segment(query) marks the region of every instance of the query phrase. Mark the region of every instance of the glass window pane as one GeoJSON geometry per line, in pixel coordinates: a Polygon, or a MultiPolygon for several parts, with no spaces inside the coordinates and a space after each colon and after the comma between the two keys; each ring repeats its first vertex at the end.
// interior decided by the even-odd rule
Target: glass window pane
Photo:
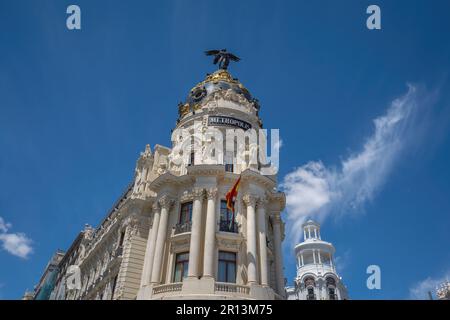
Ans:
{"type": "Polygon", "coordinates": [[[176,260],[178,262],[180,262],[185,261],[189,259],[189,253],[181,253],[183,254],[178,254],[176,260]]]}
{"type": "Polygon", "coordinates": [[[188,275],[188,262],[184,262],[183,265],[183,278],[186,278],[188,275]]]}
{"type": "Polygon", "coordinates": [[[224,262],[220,261],[219,260],[219,264],[218,281],[221,282],[226,282],[226,264],[224,262]]]}
{"type": "Polygon", "coordinates": [[[179,223],[185,223],[191,221],[192,213],[192,202],[188,202],[186,203],[181,204],[180,215],[179,223]]]}
{"type": "Polygon", "coordinates": [[[231,261],[235,261],[236,259],[236,253],[233,252],[221,251],[219,253],[219,259],[222,260],[231,261]]]}
{"type": "Polygon", "coordinates": [[[235,263],[231,262],[227,264],[227,282],[235,283],[236,281],[236,267],[235,263]]]}
{"type": "Polygon", "coordinates": [[[181,264],[177,264],[175,267],[174,278],[173,282],[180,282],[181,280],[181,272],[182,266],[181,264]]]}

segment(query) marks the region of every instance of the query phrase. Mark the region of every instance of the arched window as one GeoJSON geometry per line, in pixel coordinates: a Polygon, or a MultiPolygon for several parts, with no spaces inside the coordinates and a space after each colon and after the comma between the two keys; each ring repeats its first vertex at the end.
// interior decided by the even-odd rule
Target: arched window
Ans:
{"type": "Polygon", "coordinates": [[[308,287],[307,290],[307,300],[316,300],[316,297],[314,292],[314,288],[312,287],[308,287]]]}
{"type": "Polygon", "coordinates": [[[314,278],[310,277],[306,277],[304,281],[306,290],[307,290],[307,297],[306,295],[307,300],[316,300],[315,289],[315,283],[314,278]]]}
{"type": "Polygon", "coordinates": [[[329,276],[326,280],[327,287],[330,286],[336,286],[336,283],[334,278],[330,277],[329,276]]]}
{"type": "Polygon", "coordinates": [[[337,300],[336,289],[336,282],[334,278],[332,277],[327,277],[326,280],[327,291],[329,300],[337,300]]]}

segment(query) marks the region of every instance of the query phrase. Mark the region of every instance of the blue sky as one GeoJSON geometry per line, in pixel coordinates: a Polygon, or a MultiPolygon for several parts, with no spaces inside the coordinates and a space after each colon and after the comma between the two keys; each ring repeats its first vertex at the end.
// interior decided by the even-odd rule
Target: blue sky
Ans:
{"type": "MultiPolygon", "coordinates": [[[[97,224],[132,178],[136,159],[147,143],[169,145],[170,134],[177,117],[177,103],[185,98],[190,89],[215,67],[203,55],[204,49],[227,48],[243,58],[241,62],[231,66],[231,73],[240,79],[261,102],[261,114],[266,128],[279,128],[282,140],[280,182],[289,174],[304,174],[302,179],[294,178],[286,188],[307,188],[313,197],[301,196],[300,208],[293,202],[284,217],[296,222],[304,218],[302,203],[312,205],[310,215],[322,221],[322,237],[336,245],[341,274],[353,299],[402,299],[416,297],[450,273],[450,249],[448,237],[450,224],[450,141],[448,137],[450,121],[450,44],[448,40],[450,3],[444,0],[424,1],[165,1],[15,1],[0,1],[0,183],[0,298],[19,298],[37,282],[47,262],[57,248],[66,249],[85,223],[97,224]],[[367,5],[377,3],[382,9],[382,31],[369,31],[365,26],[367,5]],[[80,5],[82,13],[82,31],[69,31],[66,27],[66,7],[71,4],[80,5]],[[366,268],[372,264],[380,265],[382,273],[382,290],[368,290],[366,268]],[[401,105],[399,123],[375,127],[374,119],[391,121],[394,99],[401,105]],[[319,186],[310,183],[309,178],[320,182],[319,186]]],[[[285,240],[284,258],[288,283],[292,283],[295,267],[290,233],[285,240]]]]}

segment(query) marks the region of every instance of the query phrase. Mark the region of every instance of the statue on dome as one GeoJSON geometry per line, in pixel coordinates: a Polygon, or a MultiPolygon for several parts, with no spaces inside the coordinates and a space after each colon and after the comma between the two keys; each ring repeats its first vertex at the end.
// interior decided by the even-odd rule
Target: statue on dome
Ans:
{"type": "Polygon", "coordinates": [[[219,69],[226,70],[227,70],[230,61],[234,61],[236,62],[240,61],[240,58],[233,54],[229,52],[228,53],[226,48],[221,50],[209,50],[204,53],[208,56],[214,56],[213,64],[217,64],[219,65],[219,69]]]}

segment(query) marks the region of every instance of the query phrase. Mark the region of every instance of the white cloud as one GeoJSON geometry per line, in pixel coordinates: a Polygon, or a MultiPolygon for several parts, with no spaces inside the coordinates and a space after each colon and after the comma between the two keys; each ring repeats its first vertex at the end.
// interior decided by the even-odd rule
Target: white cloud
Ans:
{"type": "Polygon", "coordinates": [[[280,150],[283,145],[283,143],[282,139],[278,139],[278,140],[274,142],[274,151],[275,153],[279,153],[280,150]]]}
{"type": "Polygon", "coordinates": [[[2,248],[11,254],[17,256],[21,258],[27,258],[31,254],[33,250],[31,245],[33,241],[23,233],[8,233],[8,230],[13,226],[9,223],[6,223],[2,217],[0,217],[0,241],[2,248]]]}
{"type": "Polygon", "coordinates": [[[285,176],[282,185],[287,197],[287,208],[288,232],[292,242],[297,242],[301,236],[301,225],[309,218],[322,221],[331,214],[340,215],[349,213],[362,212],[363,206],[366,202],[371,200],[383,184],[397,162],[402,151],[418,129],[418,122],[417,111],[424,103],[425,99],[419,95],[416,87],[409,85],[409,89],[405,95],[393,101],[384,115],[374,119],[374,132],[365,142],[360,152],[352,154],[342,161],[337,168],[327,167],[320,161],[312,161],[294,170],[285,176]]]}
{"type": "Polygon", "coordinates": [[[11,225],[10,223],[6,223],[3,219],[4,218],[0,217],[0,232],[3,233],[7,232],[10,227],[11,229],[11,225]]]}
{"type": "Polygon", "coordinates": [[[334,260],[338,274],[342,275],[349,265],[351,260],[351,252],[348,248],[342,255],[335,256],[334,260]]]}
{"type": "Polygon", "coordinates": [[[433,297],[435,297],[436,289],[437,287],[447,280],[450,280],[450,269],[444,276],[440,278],[436,278],[428,277],[425,279],[418,282],[410,288],[409,293],[409,298],[417,300],[424,300],[429,299],[428,291],[432,293],[433,297]]]}

